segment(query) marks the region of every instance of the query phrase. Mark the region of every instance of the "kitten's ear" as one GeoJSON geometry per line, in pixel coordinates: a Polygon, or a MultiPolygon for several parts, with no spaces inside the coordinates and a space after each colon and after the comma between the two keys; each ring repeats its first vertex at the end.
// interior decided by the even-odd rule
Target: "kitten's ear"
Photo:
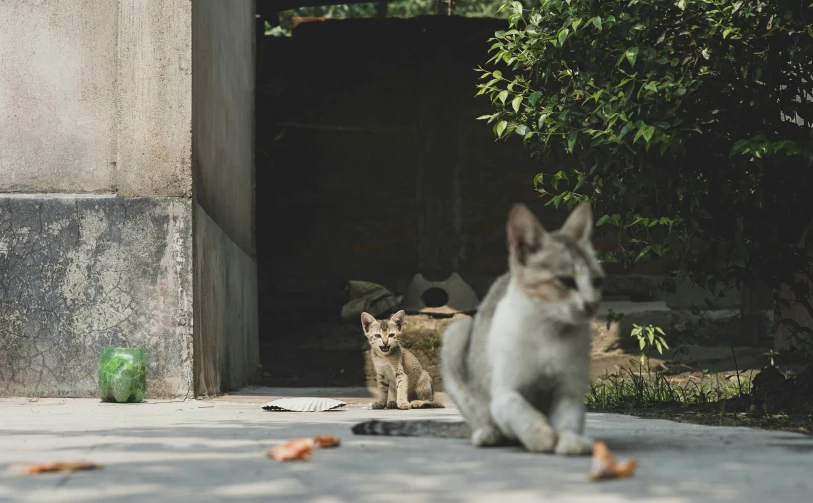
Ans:
{"type": "Polygon", "coordinates": [[[512,208],[509,214],[507,225],[507,235],[509,248],[515,255],[520,264],[526,265],[527,256],[541,249],[545,231],[535,216],[523,203],[517,203],[512,208]]]}
{"type": "Polygon", "coordinates": [[[364,331],[367,332],[371,324],[375,322],[376,321],[374,317],[369,314],[365,312],[364,311],[361,315],[361,320],[362,326],[364,331]]]}
{"type": "Polygon", "coordinates": [[[586,242],[590,240],[593,228],[593,220],[591,207],[588,202],[583,202],[574,208],[563,225],[561,231],[569,235],[579,242],[586,242]]]}
{"type": "Polygon", "coordinates": [[[390,318],[390,321],[394,323],[399,331],[403,328],[402,327],[405,315],[405,310],[401,310],[396,313],[390,318]]]}

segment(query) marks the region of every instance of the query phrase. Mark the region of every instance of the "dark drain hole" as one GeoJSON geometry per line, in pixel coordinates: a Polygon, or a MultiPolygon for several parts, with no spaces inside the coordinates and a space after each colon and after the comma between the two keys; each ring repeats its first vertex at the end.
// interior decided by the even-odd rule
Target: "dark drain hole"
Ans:
{"type": "Polygon", "coordinates": [[[448,303],[449,297],[447,292],[441,288],[437,287],[433,287],[426,290],[421,296],[423,302],[426,307],[432,308],[443,307],[448,303]]]}

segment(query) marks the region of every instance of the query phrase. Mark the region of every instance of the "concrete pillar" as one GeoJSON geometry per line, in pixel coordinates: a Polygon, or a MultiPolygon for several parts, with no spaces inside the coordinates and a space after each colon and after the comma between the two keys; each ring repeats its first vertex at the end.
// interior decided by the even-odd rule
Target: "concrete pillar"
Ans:
{"type": "MultiPolygon", "coordinates": [[[[206,203],[194,204],[192,147],[204,140],[220,151],[217,162],[203,161],[198,169],[227,171],[222,176],[244,177],[254,168],[250,153],[253,115],[240,107],[240,121],[223,118],[234,131],[216,140],[192,133],[194,116],[211,109],[210,124],[226,114],[222,101],[253,100],[253,67],[236,77],[238,83],[208,94],[193,107],[192,68],[206,67],[212,76],[227,57],[253,63],[251,46],[220,44],[218,52],[193,52],[193,3],[188,0],[57,0],[50,2],[12,0],[0,3],[0,169],[0,395],[95,396],[97,360],[102,346],[144,346],[148,360],[148,397],[192,396],[195,392],[193,362],[210,352],[218,355],[257,337],[251,308],[234,308],[237,301],[256,307],[256,293],[236,278],[226,285],[219,279],[233,270],[250,271],[250,265],[233,261],[232,250],[253,247],[242,220],[252,203],[250,177],[237,189],[207,195],[206,203]],[[210,326],[208,332],[192,331],[200,302],[219,319],[240,319],[225,332],[221,323],[210,326]],[[205,225],[208,214],[222,233],[208,232],[206,261],[193,257],[193,236],[203,235],[196,228],[205,225]],[[239,155],[223,144],[246,133],[250,140],[239,143],[239,155]],[[222,217],[232,199],[240,199],[239,216],[222,217]],[[219,289],[216,296],[197,285],[207,283],[219,289]],[[248,88],[241,85],[245,72],[252,76],[248,88]]],[[[233,364],[217,390],[244,382],[252,360],[244,357],[233,364]]],[[[197,36],[225,32],[228,15],[195,27],[197,36]]],[[[245,16],[253,4],[252,0],[226,3],[245,16]]],[[[254,24],[230,26],[251,39],[254,24]]],[[[205,12],[213,6],[194,3],[194,10],[205,12]]],[[[196,184],[213,183],[196,175],[196,184]]]]}

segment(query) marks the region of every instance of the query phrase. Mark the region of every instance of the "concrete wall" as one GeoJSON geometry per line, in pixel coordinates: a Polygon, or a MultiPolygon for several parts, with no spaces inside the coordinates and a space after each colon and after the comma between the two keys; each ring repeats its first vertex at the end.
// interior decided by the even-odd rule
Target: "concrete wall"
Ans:
{"type": "Polygon", "coordinates": [[[191,67],[191,2],[183,0],[154,0],[110,2],[99,0],[61,0],[50,2],[14,0],[0,2],[0,118],[0,191],[38,193],[121,193],[125,195],[191,196],[191,67]]]}
{"type": "Polygon", "coordinates": [[[144,346],[148,361],[148,396],[185,396],[193,393],[192,299],[191,102],[191,2],[184,0],[105,1],[97,0],[68,0],[48,2],[16,0],[0,3],[0,215],[0,381],[0,395],[87,396],[96,394],[97,362],[102,345],[144,346]]]}
{"type": "Polygon", "coordinates": [[[252,199],[253,2],[193,2],[189,0],[11,0],[0,2],[0,176],[0,395],[84,396],[96,394],[97,359],[102,345],[145,346],[148,360],[148,396],[184,396],[193,394],[193,360],[214,361],[203,390],[212,393],[240,385],[255,368],[250,340],[256,340],[256,287],[254,281],[252,199]],[[196,152],[200,205],[193,204],[193,141],[202,147],[196,152]],[[193,267],[195,272],[195,303],[205,306],[193,338],[193,267]],[[193,138],[193,95],[197,89],[194,114],[202,120],[193,138]],[[192,69],[199,85],[193,91],[192,69]],[[201,42],[193,58],[193,43],[201,42]]]}
{"type": "Polygon", "coordinates": [[[199,394],[211,394],[243,386],[256,375],[259,358],[257,334],[257,279],[254,238],[254,171],[253,150],[254,128],[254,2],[250,0],[229,1],[199,0],[193,6],[193,130],[194,215],[195,295],[197,308],[195,312],[195,365],[196,389],[199,394]]]}
{"type": "Polygon", "coordinates": [[[43,3],[18,0],[0,2],[0,135],[0,189],[4,192],[114,192],[116,184],[116,153],[117,9],[114,4],[105,2],[65,0],[43,3]]]}
{"type": "Polygon", "coordinates": [[[182,198],[28,194],[16,195],[0,195],[0,396],[92,396],[96,394],[98,361],[102,346],[144,346],[147,357],[148,396],[158,397],[192,396],[192,289],[190,199],[182,198]]]}

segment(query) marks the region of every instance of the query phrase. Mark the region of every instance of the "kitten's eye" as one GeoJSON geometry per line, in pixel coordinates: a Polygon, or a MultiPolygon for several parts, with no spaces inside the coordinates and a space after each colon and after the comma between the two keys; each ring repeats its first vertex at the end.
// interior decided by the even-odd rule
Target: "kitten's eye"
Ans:
{"type": "Polygon", "coordinates": [[[379,334],[375,334],[375,337],[380,339],[381,337],[381,335],[379,334]]]}
{"type": "Polygon", "coordinates": [[[577,286],[575,281],[573,277],[571,276],[560,276],[557,278],[566,288],[573,289],[577,289],[577,286]]]}
{"type": "Polygon", "coordinates": [[[604,277],[600,276],[599,276],[592,278],[592,284],[594,288],[598,289],[602,287],[604,282],[604,277]]]}
{"type": "Polygon", "coordinates": [[[392,333],[394,334],[389,334],[389,336],[387,337],[391,338],[395,338],[396,336],[396,334],[392,333]]]}

